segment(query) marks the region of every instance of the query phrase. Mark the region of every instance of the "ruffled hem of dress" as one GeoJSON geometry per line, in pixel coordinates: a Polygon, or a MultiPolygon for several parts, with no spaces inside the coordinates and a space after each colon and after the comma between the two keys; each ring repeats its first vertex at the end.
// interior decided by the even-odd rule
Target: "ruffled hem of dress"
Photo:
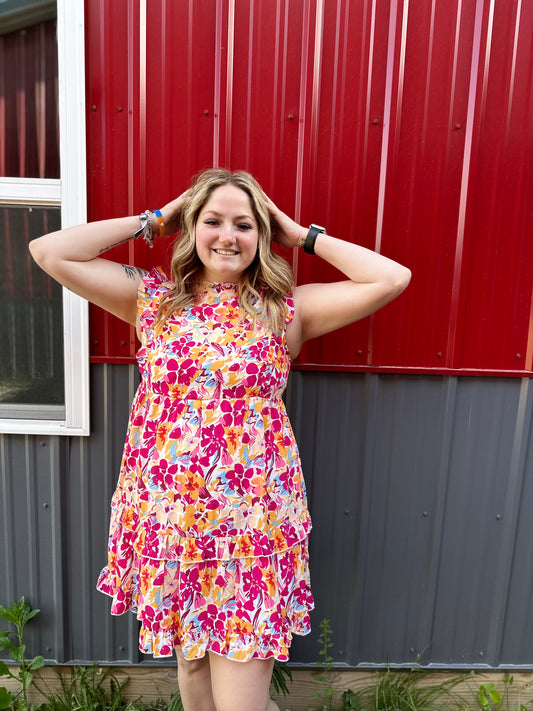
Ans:
{"type": "Polygon", "coordinates": [[[97,584],[98,590],[112,597],[111,615],[121,615],[129,611],[134,612],[141,623],[139,650],[155,657],[170,657],[177,645],[187,659],[198,659],[211,652],[242,662],[255,658],[266,659],[271,657],[286,662],[293,635],[307,635],[310,631],[309,613],[314,607],[309,577],[307,543],[303,541],[290,550],[267,559],[240,561],[212,561],[181,566],[178,561],[159,561],[143,560],[134,554],[130,566],[120,566],[113,562],[103,569],[97,584]],[[271,575],[277,580],[270,596],[266,589],[260,595],[258,586],[250,599],[245,588],[260,570],[269,570],[266,579],[271,575]],[[216,589],[206,593],[196,585],[206,571],[210,573],[216,589]],[[223,579],[229,569],[231,577],[223,579]]]}
{"type": "Polygon", "coordinates": [[[289,661],[289,650],[293,635],[304,636],[310,633],[311,629],[308,613],[302,616],[301,623],[286,633],[284,637],[277,635],[265,635],[258,637],[251,635],[243,641],[236,641],[222,636],[218,639],[211,636],[197,639],[184,641],[171,633],[160,632],[155,634],[142,628],[139,638],[139,648],[142,653],[151,655],[155,658],[172,656],[175,646],[179,647],[184,657],[189,660],[200,659],[210,652],[226,657],[235,661],[244,662],[254,659],[266,659],[273,658],[281,662],[289,661]]]}
{"type": "Polygon", "coordinates": [[[270,530],[269,534],[254,530],[239,532],[224,536],[207,535],[192,537],[183,536],[175,530],[161,531],[161,524],[151,518],[140,521],[135,507],[120,503],[113,512],[109,543],[109,549],[125,553],[132,547],[139,556],[155,560],[174,560],[186,563],[203,562],[211,560],[229,560],[239,558],[252,558],[269,556],[283,552],[308,537],[312,527],[311,520],[307,511],[302,519],[286,519],[270,530]]]}

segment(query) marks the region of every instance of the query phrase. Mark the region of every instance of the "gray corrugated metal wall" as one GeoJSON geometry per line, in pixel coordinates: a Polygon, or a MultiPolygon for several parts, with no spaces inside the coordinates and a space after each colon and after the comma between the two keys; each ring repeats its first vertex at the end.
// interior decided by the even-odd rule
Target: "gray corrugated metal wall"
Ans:
{"type": "MultiPolygon", "coordinates": [[[[533,669],[533,577],[532,530],[533,488],[531,438],[533,411],[533,383],[530,379],[294,372],[286,401],[301,449],[314,523],[311,544],[313,586],[317,603],[312,636],[294,641],[292,662],[311,663],[318,659],[316,639],[321,617],[330,617],[334,630],[334,661],[351,665],[410,664],[421,653],[423,663],[439,666],[523,666],[533,669]]],[[[135,366],[93,365],[92,370],[92,436],[80,438],[4,435],[0,441],[1,471],[1,565],[0,602],[10,604],[22,594],[42,612],[29,629],[29,651],[57,661],[140,661],[145,658],[137,652],[137,623],[132,615],[111,619],[108,599],[95,591],[95,580],[105,560],[109,502],[116,481],[127,420],[127,411],[137,380],[135,366]]]]}

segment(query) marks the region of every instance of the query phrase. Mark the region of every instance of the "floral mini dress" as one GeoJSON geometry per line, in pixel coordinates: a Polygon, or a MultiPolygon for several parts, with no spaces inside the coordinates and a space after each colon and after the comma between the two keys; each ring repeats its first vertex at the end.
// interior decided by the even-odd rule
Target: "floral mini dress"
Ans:
{"type": "MultiPolygon", "coordinates": [[[[173,285],[159,268],[145,276],[139,288],[138,304],[141,326],[141,347],[137,355],[142,378],[132,406],[118,485],[113,497],[107,565],[99,577],[97,589],[113,597],[112,615],[134,610],[141,623],[139,644],[141,651],[159,657],[171,656],[176,645],[187,659],[202,658],[208,650],[238,661],[272,657],[285,661],[293,634],[305,635],[310,631],[309,612],[314,607],[309,578],[307,539],[311,526],[297,445],[282,400],[290,366],[284,331],[279,335],[241,315],[236,284],[207,284],[196,300],[155,329],[154,320],[162,295],[173,285]]],[[[287,324],[295,312],[290,296],[285,299],[287,324]]]]}

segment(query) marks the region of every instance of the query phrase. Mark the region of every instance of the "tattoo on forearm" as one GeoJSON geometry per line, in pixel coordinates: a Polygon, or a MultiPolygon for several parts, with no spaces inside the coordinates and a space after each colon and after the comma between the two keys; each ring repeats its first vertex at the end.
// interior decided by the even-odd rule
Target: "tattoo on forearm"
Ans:
{"type": "Polygon", "coordinates": [[[129,236],[122,240],[103,248],[99,250],[99,254],[108,251],[108,250],[125,243],[131,240],[133,236],[129,236]]]}
{"type": "Polygon", "coordinates": [[[127,265],[122,264],[122,266],[125,271],[127,277],[131,279],[135,279],[138,275],[142,279],[148,272],[145,270],[135,266],[127,265]]]}

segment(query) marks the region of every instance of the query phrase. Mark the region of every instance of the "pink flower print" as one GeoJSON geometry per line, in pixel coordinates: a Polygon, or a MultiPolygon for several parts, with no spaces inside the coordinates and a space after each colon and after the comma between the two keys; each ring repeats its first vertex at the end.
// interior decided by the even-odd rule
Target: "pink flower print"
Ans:
{"type": "Polygon", "coordinates": [[[261,595],[267,591],[267,585],[263,578],[262,570],[257,565],[252,571],[243,573],[243,592],[247,594],[251,599],[261,595]]]}
{"type": "MultiPolygon", "coordinates": [[[[250,484],[249,480],[247,480],[247,472],[242,464],[236,463],[234,468],[226,473],[226,480],[228,485],[234,492],[242,495],[249,488],[250,484]]],[[[251,478],[251,471],[248,474],[251,478]]]]}
{"type": "Polygon", "coordinates": [[[162,624],[164,612],[161,610],[156,611],[154,608],[149,605],[145,605],[143,609],[142,617],[142,621],[145,626],[150,629],[152,633],[159,633],[162,629],[162,624]]]}
{"type": "Polygon", "coordinates": [[[294,597],[299,606],[304,607],[306,606],[306,603],[310,602],[310,592],[308,587],[303,579],[295,589],[294,593],[294,597]]]}
{"type": "Polygon", "coordinates": [[[225,626],[226,614],[215,605],[210,603],[205,610],[198,615],[198,619],[201,625],[203,631],[215,630],[219,632],[223,632],[225,626]]]}
{"type": "Polygon", "coordinates": [[[225,436],[225,431],[222,424],[218,424],[213,427],[205,428],[202,433],[201,445],[204,449],[207,455],[210,456],[222,449],[226,449],[225,436]]]}
{"type": "Polygon", "coordinates": [[[164,569],[159,571],[156,575],[153,580],[153,585],[158,587],[164,585],[165,573],[164,569]]]}
{"type": "Polygon", "coordinates": [[[277,609],[269,615],[269,621],[272,627],[272,634],[281,634],[287,622],[287,618],[281,614],[277,609]]]}
{"type": "Polygon", "coordinates": [[[174,477],[177,472],[178,467],[175,464],[169,465],[166,460],[162,459],[155,465],[151,469],[151,480],[154,486],[160,487],[162,489],[166,490],[172,487],[174,481],[174,477]]]}
{"type": "Polygon", "coordinates": [[[159,525],[155,524],[152,528],[147,534],[145,538],[143,550],[143,555],[150,558],[159,558],[159,525]]]}
{"type": "Polygon", "coordinates": [[[284,583],[288,583],[294,576],[294,572],[295,564],[294,555],[292,552],[288,552],[288,553],[280,558],[280,565],[281,579],[284,583]]]}
{"type": "Polygon", "coordinates": [[[197,566],[189,570],[185,570],[182,574],[182,588],[185,594],[190,596],[196,593],[201,593],[202,587],[197,566]]]}
{"type": "Polygon", "coordinates": [[[118,588],[115,594],[113,604],[113,613],[118,615],[122,614],[128,610],[129,604],[124,592],[121,588],[118,588]]]}
{"type": "Polygon", "coordinates": [[[225,450],[224,449],[221,453],[221,457],[220,462],[223,468],[224,467],[230,467],[233,462],[233,458],[229,452],[225,450]]]}
{"type": "Polygon", "coordinates": [[[172,361],[176,364],[176,370],[180,369],[175,379],[169,382],[178,383],[181,385],[188,385],[193,382],[196,378],[198,370],[198,366],[196,362],[189,358],[182,361],[179,367],[176,360],[170,359],[168,363],[172,361]]]}
{"type": "Polygon", "coordinates": [[[258,379],[258,375],[260,371],[258,365],[252,362],[247,364],[246,368],[246,372],[247,376],[244,381],[245,387],[251,388],[257,385],[258,379]]]}

